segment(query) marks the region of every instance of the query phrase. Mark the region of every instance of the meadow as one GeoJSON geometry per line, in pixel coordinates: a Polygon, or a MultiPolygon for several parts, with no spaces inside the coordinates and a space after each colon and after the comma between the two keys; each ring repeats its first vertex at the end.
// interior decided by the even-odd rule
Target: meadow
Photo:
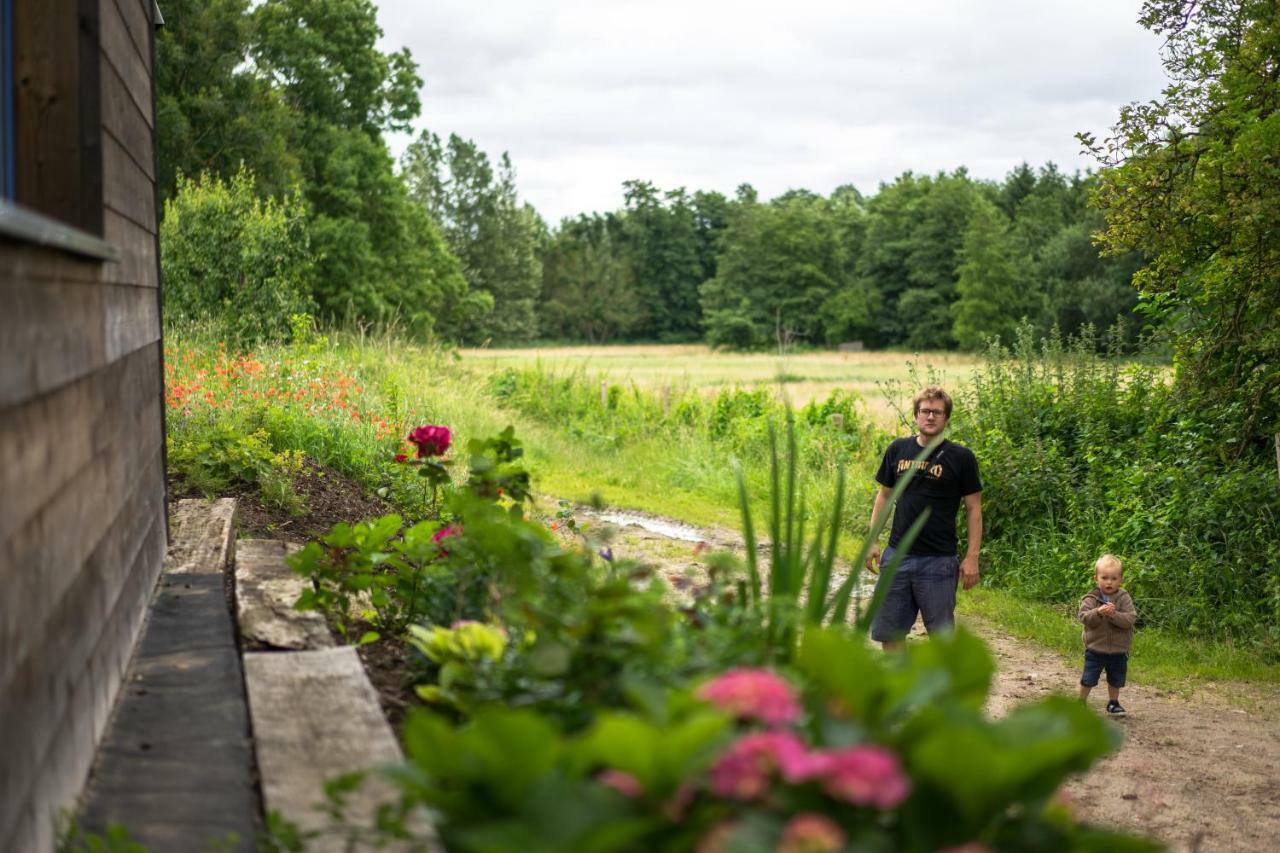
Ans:
{"type": "MultiPolygon", "coordinates": [[[[1185,633],[1240,652],[1240,674],[1262,661],[1275,679],[1276,636],[1273,617],[1280,585],[1258,548],[1275,520],[1255,498],[1258,481],[1274,490],[1274,466],[1240,465],[1227,476],[1200,447],[1216,433],[1173,408],[1163,368],[1123,362],[1051,343],[989,358],[874,353],[722,354],[690,346],[629,346],[576,349],[451,351],[384,338],[314,335],[242,355],[197,330],[172,330],[167,350],[170,470],[206,494],[246,484],[282,508],[305,511],[288,487],[303,455],[344,474],[412,520],[435,512],[433,492],[395,456],[413,453],[404,438],[415,425],[442,424],[453,430],[452,476],[462,478],[471,443],[513,427],[539,499],[533,511],[552,515],[559,500],[625,507],[704,525],[741,529],[739,469],[758,525],[768,512],[772,431],[785,425],[790,402],[797,450],[797,481],[810,521],[833,506],[839,470],[847,473],[837,552],[847,559],[858,553],[875,489],[871,474],[888,439],[906,429],[901,409],[924,381],[944,382],[958,399],[953,435],[976,449],[983,464],[986,515],[985,584],[1063,613],[1087,587],[1089,555],[1111,550],[1125,555],[1133,587],[1144,603],[1147,632],[1185,633]]],[[[1055,628],[1048,619],[1040,632],[1046,645],[1065,648],[1070,619],[1055,628]]],[[[1184,659],[1208,658],[1194,648],[1184,659]]]]}
{"type": "Polygon", "coordinates": [[[903,402],[891,397],[907,380],[922,372],[949,388],[958,388],[969,382],[981,359],[969,353],[937,351],[924,353],[809,351],[778,353],[718,351],[704,345],[638,345],[564,346],[509,348],[465,348],[458,351],[462,364],[484,371],[509,367],[522,369],[535,367],[555,373],[572,373],[597,380],[632,385],[660,394],[662,388],[690,389],[710,396],[725,388],[769,389],[796,407],[828,397],[838,389],[856,395],[865,414],[885,429],[895,429],[901,424],[895,405],[903,402]]]}

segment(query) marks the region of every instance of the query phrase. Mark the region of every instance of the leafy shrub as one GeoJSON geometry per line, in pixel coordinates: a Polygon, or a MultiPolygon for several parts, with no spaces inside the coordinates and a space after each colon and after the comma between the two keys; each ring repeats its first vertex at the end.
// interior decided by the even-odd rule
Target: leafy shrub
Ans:
{"type": "Polygon", "coordinates": [[[310,295],[312,273],[304,204],[297,196],[263,200],[255,196],[254,177],[243,168],[226,183],[212,174],[192,178],[178,177],[177,194],[167,203],[161,227],[162,261],[165,282],[166,320],[212,322],[228,342],[243,346],[266,340],[284,340],[290,332],[290,315],[315,311],[310,295]]]}
{"type": "Polygon", "coordinates": [[[257,488],[265,505],[298,515],[305,511],[305,502],[294,490],[294,481],[302,467],[302,454],[297,451],[273,452],[265,430],[246,431],[241,425],[228,420],[210,418],[201,426],[189,424],[178,430],[173,430],[167,438],[169,467],[194,488],[210,496],[240,487],[252,486],[257,488]]]}
{"type": "Polygon", "coordinates": [[[1076,600],[1091,581],[1091,563],[1101,552],[1115,552],[1125,560],[1127,581],[1146,622],[1206,636],[1242,638],[1275,646],[1280,639],[1280,609],[1274,592],[1280,584],[1280,567],[1270,549],[1280,537],[1280,488],[1271,447],[1237,448],[1227,427],[1232,412],[1186,409],[1164,376],[1153,368],[1098,355],[1096,343],[1088,334],[1071,341],[1035,340],[1025,328],[1012,350],[993,348],[956,423],[957,436],[975,450],[983,465],[986,552],[993,565],[989,580],[1032,597],[1060,604],[1076,600]]]}
{"type": "Polygon", "coordinates": [[[785,680],[767,671],[738,670],[711,680],[696,678],[631,710],[602,711],[579,733],[567,734],[551,720],[528,709],[482,707],[460,726],[422,711],[412,713],[403,731],[408,763],[392,777],[401,789],[400,814],[425,804],[436,811],[441,838],[450,850],[773,850],[804,826],[821,827],[832,844],[795,849],[842,849],[926,851],[973,843],[1000,850],[1156,850],[1156,845],[1078,823],[1054,796],[1065,776],[1084,769],[1114,746],[1120,735],[1084,706],[1066,697],[1051,697],[1015,710],[1001,721],[988,721],[981,712],[995,664],[981,642],[963,631],[911,646],[904,657],[886,657],[837,629],[807,631],[794,670],[785,680]],[[735,696],[730,678],[757,682],[735,696]]]}

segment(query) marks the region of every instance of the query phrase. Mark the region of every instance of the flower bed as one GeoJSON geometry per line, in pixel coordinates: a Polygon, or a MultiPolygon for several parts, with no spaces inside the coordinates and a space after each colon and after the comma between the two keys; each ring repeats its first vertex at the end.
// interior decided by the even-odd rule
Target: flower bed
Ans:
{"type": "Polygon", "coordinates": [[[376,627],[360,641],[400,644],[412,650],[421,708],[410,712],[402,728],[407,764],[389,771],[402,796],[385,814],[384,836],[412,834],[409,815],[424,805],[435,811],[440,835],[449,850],[971,850],[1154,849],[1152,844],[1081,824],[1054,797],[1066,775],[1083,770],[1115,746],[1118,734],[1077,702],[1060,696],[1027,705],[994,723],[981,713],[995,666],[981,641],[962,631],[911,646],[902,655],[882,655],[865,641],[868,613],[849,620],[851,580],[831,589],[831,522],[806,539],[787,494],[795,494],[786,459],[774,463],[769,565],[757,566],[749,517],[747,563],[719,554],[712,561],[713,584],[688,607],[674,608],[664,580],[646,567],[620,558],[589,534],[569,543],[526,515],[530,487],[520,444],[511,431],[466,447],[467,478],[433,480],[452,436],[438,427],[413,430],[417,452],[400,464],[415,467],[439,494],[433,517],[408,526],[398,515],[337,528],[293,557],[293,567],[313,581],[300,606],[324,608],[345,630],[353,610],[376,627]]]}

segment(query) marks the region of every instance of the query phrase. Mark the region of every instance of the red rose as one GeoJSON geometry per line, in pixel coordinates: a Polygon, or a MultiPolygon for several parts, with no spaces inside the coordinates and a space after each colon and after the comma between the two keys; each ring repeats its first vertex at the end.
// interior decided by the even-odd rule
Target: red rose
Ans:
{"type": "Polygon", "coordinates": [[[416,445],[418,458],[443,455],[448,449],[451,443],[451,431],[447,426],[425,425],[413,429],[408,436],[408,441],[416,445]]]}

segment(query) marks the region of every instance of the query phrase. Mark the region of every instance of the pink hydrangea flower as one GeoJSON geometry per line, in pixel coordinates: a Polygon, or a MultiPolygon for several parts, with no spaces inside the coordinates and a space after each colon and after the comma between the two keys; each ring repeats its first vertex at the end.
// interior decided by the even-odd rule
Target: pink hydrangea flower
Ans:
{"type": "Polygon", "coordinates": [[[767,725],[778,726],[794,722],[800,717],[801,710],[794,692],[786,681],[774,673],[765,669],[739,668],[724,673],[701,687],[698,692],[698,696],[723,710],[740,718],[759,720],[767,725]]]}
{"type": "Polygon", "coordinates": [[[408,441],[416,445],[418,458],[443,455],[448,449],[451,443],[451,432],[448,427],[436,425],[424,425],[413,429],[408,436],[408,441]]]}
{"type": "Polygon", "coordinates": [[[847,837],[838,825],[825,816],[815,813],[803,813],[792,818],[785,827],[777,849],[779,853],[835,853],[843,849],[847,837]]]}
{"type": "Polygon", "coordinates": [[[726,752],[717,759],[710,772],[711,789],[719,796],[740,800],[754,800],[766,792],[776,772],[789,781],[796,781],[805,777],[810,768],[808,748],[797,736],[789,732],[757,732],[744,736],[732,744],[726,752]]]}
{"type": "Polygon", "coordinates": [[[643,787],[637,778],[633,775],[624,771],[608,768],[600,772],[596,778],[601,784],[614,790],[630,798],[637,798],[643,795],[644,791],[643,787]]]}
{"type": "Polygon", "coordinates": [[[862,745],[845,749],[822,753],[816,762],[820,765],[815,774],[821,778],[823,787],[831,796],[856,805],[874,806],[883,810],[894,808],[904,800],[910,791],[910,782],[895,755],[887,749],[873,745],[862,745]]]}

